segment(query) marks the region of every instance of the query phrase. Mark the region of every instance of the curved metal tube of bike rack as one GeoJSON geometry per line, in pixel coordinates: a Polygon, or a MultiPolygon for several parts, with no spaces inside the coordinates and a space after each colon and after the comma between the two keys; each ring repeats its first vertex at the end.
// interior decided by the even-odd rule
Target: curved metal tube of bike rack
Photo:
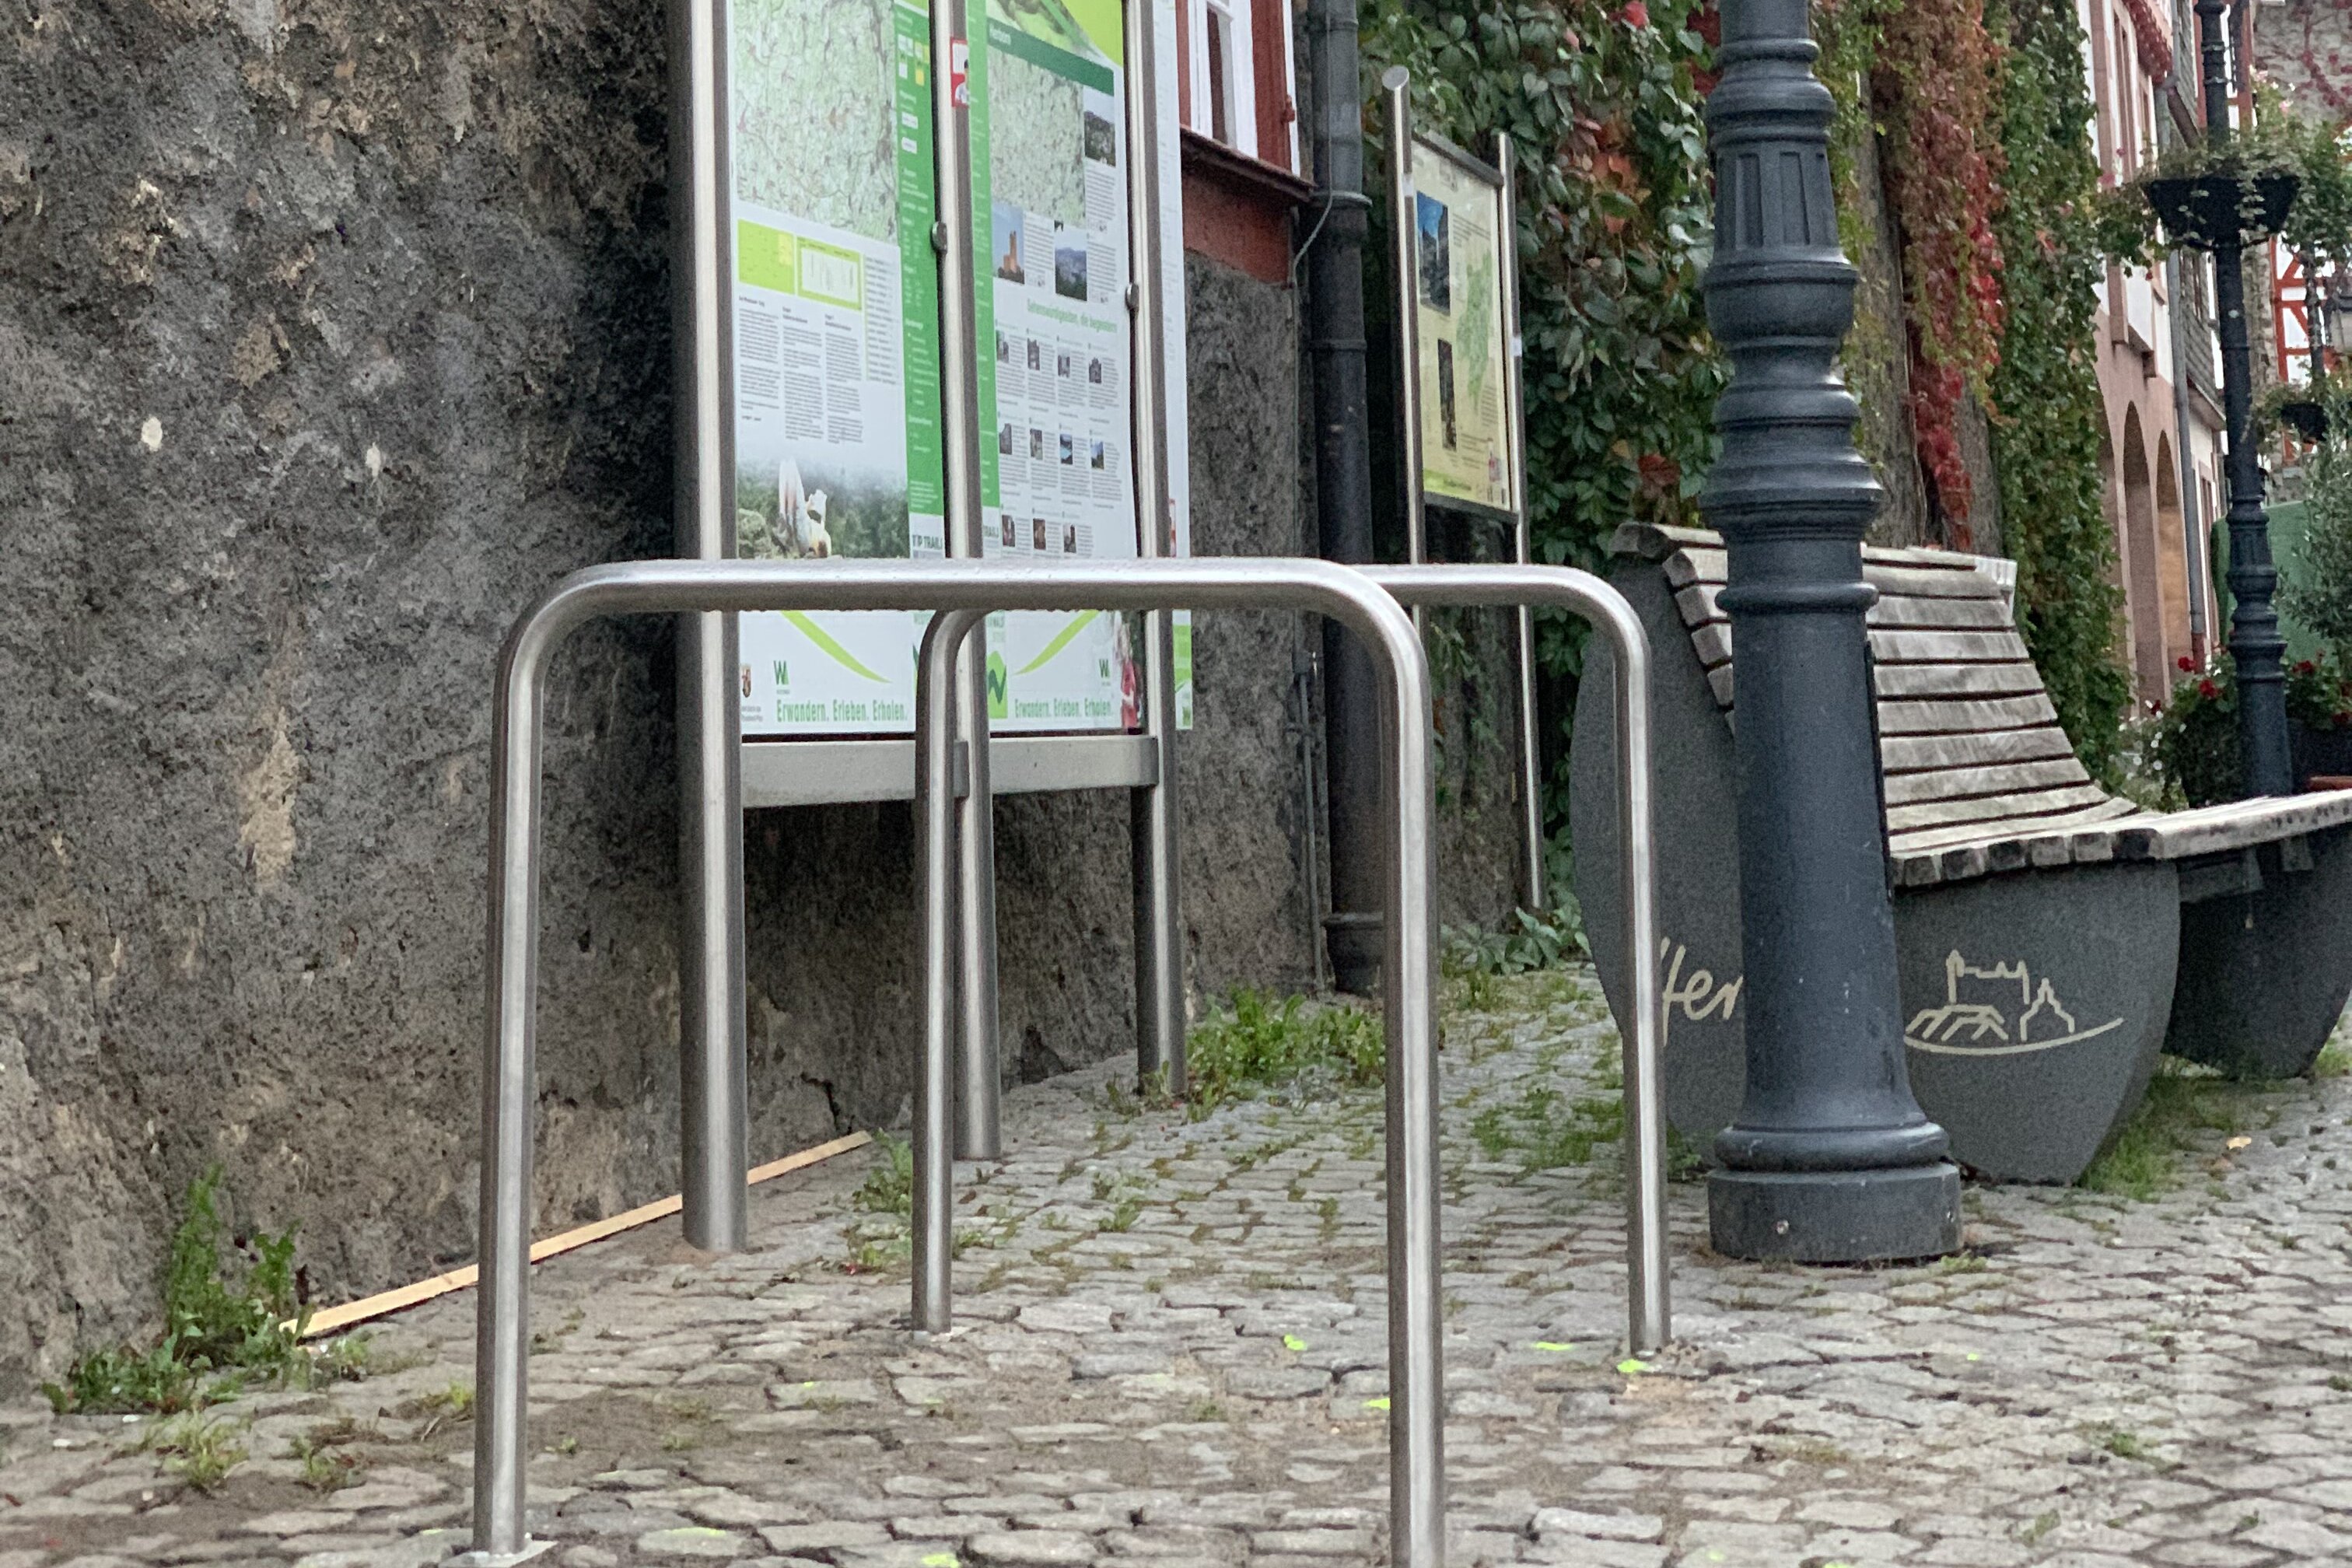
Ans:
{"type": "MultiPolygon", "coordinates": [[[[1620,837],[1628,847],[1622,870],[1633,1023],[1622,1043],[1627,1189],[1628,1347],[1636,1355],[1652,1353],[1672,1341],[1658,959],[1654,892],[1654,787],[1651,757],[1648,643],[1639,617],[1621,594],[1592,574],[1567,567],[1475,563],[1354,568],[1406,605],[1564,609],[1587,620],[1612,647],[1617,688],[1620,837]]],[[[934,1237],[918,1226],[914,1239],[918,1321],[942,1331],[948,1324],[947,1260],[952,1240],[944,1227],[934,1237]]],[[[919,776],[942,800],[952,788],[950,726],[919,697],[917,742],[919,776]]],[[[951,689],[962,645],[940,639],[967,628],[976,617],[958,611],[936,618],[921,647],[918,679],[939,690],[951,689]]],[[[951,942],[954,890],[945,884],[958,863],[926,851],[929,942],[951,942]]],[[[960,1027],[951,971],[936,963],[927,973],[928,1026],[943,1037],[960,1027]]],[[[995,1102],[1001,1091],[995,1067],[966,1049],[957,1052],[958,1090],[966,1103],[995,1102]]],[[[966,1004],[959,1040],[971,1037],[971,1005],[966,1004]]],[[[930,831],[944,837],[953,829],[942,816],[930,831]]],[[[985,737],[968,738],[971,751],[985,750],[985,737]]]]}
{"type": "Polygon", "coordinates": [[[1620,838],[1626,847],[1621,881],[1631,967],[1631,1027],[1622,1039],[1627,1197],[1628,1343],[1636,1356],[1662,1349],[1672,1338],[1658,942],[1656,927],[1649,651],[1645,629],[1627,599],[1602,579],[1574,568],[1495,563],[1357,568],[1403,602],[1413,605],[1553,607],[1579,615],[1607,640],[1615,658],[1620,838]]]}
{"type": "MultiPolygon", "coordinates": [[[[566,576],[516,624],[502,649],[494,703],[483,1155],[478,1307],[474,1532],[470,1563],[504,1565],[536,1553],[526,1530],[529,1251],[533,1125],[541,736],[546,673],[554,651],[574,628],[602,616],[787,610],[1052,610],[1255,607],[1312,610],[1339,619],[1372,645],[1390,731],[1387,960],[1389,1328],[1391,1356],[1391,1561],[1402,1568],[1440,1568],[1444,1552],[1443,1403],[1433,839],[1433,791],[1428,674],[1409,619],[1389,595],[1353,571],[1321,561],[1242,558],[1013,566],[975,562],[775,563],[736,561],[634,563],[593,568],[566,576]]],[[[918,1083],[917,1230],[936,1232],[946,1223],[949,1049],[943,1030],[929,1028],[918,1083]]],[[[927,913],[927,947],[934,965],[943,963],[935,911],[927,913]]],[[[926,814],[936,825],[944,793],[934,786],[926,814]]],[[[925,696],[940,706],[947,694],[935,685],[925,696]]],[[[944,847],[934,832],[926,857],[944,847]]]]}

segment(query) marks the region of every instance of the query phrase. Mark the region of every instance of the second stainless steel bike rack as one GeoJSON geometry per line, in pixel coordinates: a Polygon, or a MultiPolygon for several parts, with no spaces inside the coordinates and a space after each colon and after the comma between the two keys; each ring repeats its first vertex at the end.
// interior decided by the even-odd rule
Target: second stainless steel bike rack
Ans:
{"type": "MultiPolygon", "coordinates": [[[[512,629],[502,650],[494,705],[483,1150],[477,1337],[477,1421],[471,1563],[505,1565],[536,1553],[526,1527],[530,1231],[533,1138],[541,734],[546,672],[557,647],[582,624],[603,616],[779,610],[1019,610],[1287,608],[1329,615],[1367,640],[1381,675],[1389,751],[1386,929],[1387,1140],[1391,1506],[1391,1561],[1401,1568],[1440,1568],[1444,1552],[1443,1406],[1432,773],[1429,683],[1412,623],[1389,595],[1356,571],[1314,560],[1230,559],[1011,567],[973,563],[646,562],[585,569],[562,580],[512,629]]],[[[948,1156],[952,1005],[940,1000],[955,963],[944,858],[952,855],[950,748],[937,745],[925,776],[926,957],[933,984],[916,1092],[915,1235],[929,1263],[915,1271],[917,1327],[945,1327],[952,1165],[948,1156]]],[[[926,679],[919,703],[935,735],[946,734],[953,687],[926,679]]]]}
{"type": "MultiPolygon", "coordinates": [[[[1409,606],[1554,607],[1583,617],[1612,647],[1617,683],[1619,831],[1624,844],[1623,888],[1633,1023],[1622,1040],[1624,1147],[1627,1173],[1628,1347],[1635,1355],[1656,1352],[1672,1338],[1657,941],[1647,638],[1637,615],[1621,594],[1592,574],[1567,567],[1475,563],[1355,568],[1409,606]]],[[[935,960],[927,970],[926,1016],[930,1055],[947,1056],[953,1038],[955,1091],[965,1114],[996,1129],[1001,1089],[995,1058],[972,1049],[971,1041],[993,1033],[993,987],[958,994],[955,965],[935,960]]],[[[928,939],[961,959],[967,976],[976,965],[993,976],[994,952],[975,952],[969,935],[954,949],[955,858],[940,847],[927,852],[928,939]]],[[[948,1323],[949,1238],[944,1227],[935,1236],[918,1226],[914,1239],[918,1321],[940,1330],[948,1323]]],[[[919,683],[935,693],[952,690],[971,613],[938,616],[921,646],[919,683]]],[[[951,726],[918,696],[918,773],[937,804],[952,789],[951,726]]],[[[951,843],[955,824],[943,805],[927,810],[933,845],[951,843]]],[[[984,752],[986,735],[963,737],[970,752],[984,752]]]]}

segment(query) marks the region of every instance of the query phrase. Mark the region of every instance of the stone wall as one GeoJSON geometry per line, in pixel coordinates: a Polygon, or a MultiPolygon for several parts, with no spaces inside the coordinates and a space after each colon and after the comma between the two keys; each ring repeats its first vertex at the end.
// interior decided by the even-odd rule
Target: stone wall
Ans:
{"type": "MultiPolygon", "coordinates": [[[[503,627],[545,583],[577,565],[666,551],[670,496],[663,26],[659,6],[388,0],[58,0],[11,19],[0,83],[0,1385],[58,1371],[78,1348],[152,1327],[161,1251],[187,1180],[220,1161],[245,1223],[299,1226],[310,1286],[330,1300],[412,1278],[472,1251],[489,668],[503,627]]],[[[664,626],[592,628],[562,657],[551,688],[539,1218],[570,1223],[676,1187],[673,662],[664,626]]],[[[915,1019],[913,831],[903,804],[755,814],[747,830],[755,1155],[898,1116],[915,1019]]],[[[1185,750],[1191,981],[1196,999],[1241,982],[1293,986],[1310,973],[1297,843],[1300,773],[1282,721],[1298,625],[1286,616],[1208,618],[1199,631],[1200,721],[1185,750]]],[[[1006,1057],[1027,1078],[1128,1048],[1130,1019],[1126,800],[1089,795],[1000,804],[1006,1057]]],[[[1295,299],[1194,263],[1194,515],[1203,552],[1299,549],[1295,299]]],[[[1493,918],[1506,894],[1454,878],[1453,909],[1493,918]]]]}

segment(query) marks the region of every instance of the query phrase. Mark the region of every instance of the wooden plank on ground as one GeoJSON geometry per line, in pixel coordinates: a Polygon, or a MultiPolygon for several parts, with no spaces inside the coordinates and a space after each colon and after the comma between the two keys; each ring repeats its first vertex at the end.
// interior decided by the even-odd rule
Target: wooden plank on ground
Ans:
{"type": "MultiPolygon", "coordinates": [[[[468,1265],[443,1274],[313,1313],[304,1330],[304,1338],[321,1337],[474,1286],[478,1280],[478,1265],[468,1265]]],[[[677,1213],[682,1205],[681,1196],[675,1194],[531,1243],[530,1258],[534,1264],[677,1213]]],[[[757,1184],[871,1143],[871,1134],[861,1131],[756,1167],[747,1173],[747,1184],[757,1184]]]]}

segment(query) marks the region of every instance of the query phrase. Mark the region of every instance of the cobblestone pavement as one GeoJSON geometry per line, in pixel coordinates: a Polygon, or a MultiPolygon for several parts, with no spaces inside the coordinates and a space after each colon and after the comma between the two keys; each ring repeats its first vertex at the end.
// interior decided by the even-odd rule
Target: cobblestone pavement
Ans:
{"type": "MultiPolygon", "coordinates": [[[[1623,1565],[2241,1565],[2352,1560],[2352,1345],[2345,1181],[2352,1080],[2228,1094],[2243,1131],[2211,1126],[2156,1202],[2045,1189],[1971,1189],[1967,1257],[1933,1267],[1832,1270],[1732,1264],[1706,1252],[1702,1188],[1675,1186],[1677,1348],[1648,1366],[1622,1363],[1622,1245],[1613,1145],[1589,1150],[1615,1043],[1588,980],[1558,974],[1500,984],[1488,1012],[1454,1011],[1448,1027],[1447,1360],[1453,1562],[1623,1565]]],[[[553,1261],[536,1271],[532,1525],[567,1565],[691,1558],[863,1567],[1339,1568],[1381,1558],[1386,1499],[1378,1091],[1322,1089],[1229,1105],[1200,1121],[1131,1105],[1107,1068],[1016,1091],[1007,1104],[1008,1161],[964,1172],[958,1332],[923,1344],[903,1331],[904,1266],[853,1271],[889,1250],[852,1199],[881,1158],[864,1152],[757,1190],[752,1252],[713,1261],[685,1251],[671,1221],[553,1261]]],[[[36,1400],[0,1415],[0,1567],[228,1561],[385,1565],[429,1563],[464,1542],[472,1297],[456,1295],[379,1328],[368,1380],[220,1406],[214,1436],[250,1455],[208,1494],[189,1489],[153,1447],[154,1420],[53,1416],[36,1400]]]]}

